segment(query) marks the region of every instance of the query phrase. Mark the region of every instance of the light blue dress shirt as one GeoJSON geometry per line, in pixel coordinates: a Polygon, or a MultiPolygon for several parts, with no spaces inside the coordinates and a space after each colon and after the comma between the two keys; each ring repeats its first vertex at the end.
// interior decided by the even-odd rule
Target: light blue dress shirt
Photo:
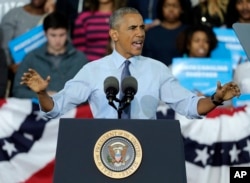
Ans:
{"type": "MultiPolygon", "coordinates": [[[[129,59],[131,63],[129,67],[132,76],[135,77],[138,83],[138,90],[131,104],[131,119],[156,119],[156,111],[160,100],[165,102],[177,112],[189,118],[201,118],[197,111],[197,106],[198,100],[202,97],[199,97],[182,87],[171,73],[167,66],[159,61],[147,57],[139,56],[135,56],[129,59]]],[[[108,104],[104,90],[104,81],[107,77],[112,76],[116,77],[119,81],[121,83],[120,79],[124,63],[126,59],[114,50],[112,54],[93,62],[87,64],[78,72],[74,78],[68,81],[63,89],[52,97],[54,102],[54,108],[50,111],[46,113],[48,117],[57,117],[61,115],[80,104],[88,100],[93,114],[94,118],[111,118],[116,119],[118,118],[117,111],[108,104]]],[[[117,95],[119,98],[119,93],[117,95]]]]}

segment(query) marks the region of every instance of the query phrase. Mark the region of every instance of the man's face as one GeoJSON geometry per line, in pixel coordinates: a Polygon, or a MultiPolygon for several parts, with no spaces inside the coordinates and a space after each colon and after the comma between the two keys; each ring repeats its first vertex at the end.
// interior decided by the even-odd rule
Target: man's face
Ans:
{"type": "Polygon", "coordinates": [[[43,8],[47,0],[31,0],[31,5],[35,8],[43,8]]]}
{"type": "Polygon", "coordinates": [[[63,50],[64,50],[67,39],[67,30],[62,28],[54,29],[50,28],[46,31],[46,35],[48,42],[48,47],[49,49],[54,51],[55,52],[59,52],[63,50]]]}
{"type": "Polygon", "coordinates": [[[117,28],[113,29],[111,29],[110,34],[110,35],[113,40],[115,44],[115,48],[123,57],[128,58],[139,55],[141,54],[145,37],[145,26],[141,15],[133,13],[134,14],[127,14],[123,16],[123,17],[118,24],[117,28]]]}

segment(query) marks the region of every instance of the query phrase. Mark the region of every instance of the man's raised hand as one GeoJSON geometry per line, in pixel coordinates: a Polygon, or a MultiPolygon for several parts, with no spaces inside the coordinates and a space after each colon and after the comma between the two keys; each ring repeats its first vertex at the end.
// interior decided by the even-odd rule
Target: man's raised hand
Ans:
{"type": "Polygon", "coordinates": [[[28,86],[30,89],[37,93],[39,93],[43,91],[46,91],[46,89],[48,86],[50,80],[50,76],[46,76],[48,77],[45,79],[44,79],[33,69],[28,69],[28,71],[24,73],[22,77],[21,76],[21,80],[20,84],[24,84],[28,86]]]}

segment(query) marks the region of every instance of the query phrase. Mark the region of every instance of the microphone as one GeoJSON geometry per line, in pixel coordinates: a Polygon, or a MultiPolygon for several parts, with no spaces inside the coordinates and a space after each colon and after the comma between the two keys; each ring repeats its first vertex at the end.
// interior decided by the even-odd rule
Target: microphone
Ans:
{"type": "Polygon", "coordinates": [[[127,76],[129,77],[125,77],[122,82],[122,92],[124,93],[124,97],[123,97],[122,101],[126,103],[125,104],[129,105],[134,98],[135,93],[136,94],[138,86],[137,80],[133,77],[131,76],[127,76]]]}
{"type": "Polygon", "coordinates": [[[113,100],[117,100],[116,95],[118,94],[119,88],[119,82],[115,77],[111,76],[109,77],[107,77],[104,81],[104,92],[106,93],[106,97],[108,100],[110,105],[113,101],[113,100]]]}

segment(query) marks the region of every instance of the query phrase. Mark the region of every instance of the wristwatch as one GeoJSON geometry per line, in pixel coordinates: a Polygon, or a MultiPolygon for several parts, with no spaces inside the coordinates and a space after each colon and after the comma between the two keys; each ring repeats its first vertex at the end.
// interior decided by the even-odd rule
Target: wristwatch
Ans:
{"type": "Polygon", "coordinates": [[[218,106],[223,105],[223,101],[220,102],[215,100],[214,97],[216,93],[217,92],[213,93],[211,97],[211,101],[212,101],[214,105],[218,106]]]}

